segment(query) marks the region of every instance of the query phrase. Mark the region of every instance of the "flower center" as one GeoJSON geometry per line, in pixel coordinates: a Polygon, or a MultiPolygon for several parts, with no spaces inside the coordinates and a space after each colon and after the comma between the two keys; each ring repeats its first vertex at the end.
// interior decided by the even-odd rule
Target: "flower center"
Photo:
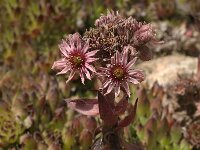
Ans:
{"type": "Polygon", "coordinates": [[[119,79],[123,78],[124,74],[124,72],[123,68],[119,67],[118,67],[113,70],[113,74],[115,78],[119,79]]]}
{"type": "Polygon", "coordinates": [[[79,56],[73,56],[71,60],[71,61],[73,64],[74,65],[77,67],[80,67],[82,65],[83,59],[79,56]]]}

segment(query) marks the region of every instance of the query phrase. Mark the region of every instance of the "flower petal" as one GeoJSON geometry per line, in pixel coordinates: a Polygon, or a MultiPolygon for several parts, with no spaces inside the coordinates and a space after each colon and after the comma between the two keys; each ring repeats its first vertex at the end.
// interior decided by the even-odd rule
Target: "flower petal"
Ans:
{"type": "Polygon", "coordinates": [[[123,65],[126,65],[127,64],[128,56],[128,47],[129,46],[125,47],[123,52],[122,59],[123,65]]]}
{"type": "Polygon", "coordinates": [[[110,79],[108,80],[104,83],[102,87],[105,88],[110,84],[112,80],[110,79]]]}
{"type": "Polygon", "coordinates": [[[61,59],[59,60],[54,62],[52,68],[50,69],[61,70],[64,68],[65,68],[66,64],[67,61],[65,59],[61,59]]]}
{"type": "Polygon", "coordinates": [[[67,81],[65,82],[67,83],[73,78],[75,74],[75,70],[72,70],[69,76],[67,81]]]}
{"type": "Polygon", "coordinates": [[[84,71],[80,70],[80,75],[82,84],[84,84],[85,79],[84,76],[83,72],[84,71]]]}
{"type": "Polygon", "coordinates": [[[130,69],[135,63],[137,59],[137,57],[133,58],[126,66],[126,69],[130,69]]]}
{"type": "Polygon", "coordinates": [[[119,95],[120,91],[120,85],[118,84],[116,84],[115,91],[116,97],[119,95]]]}
{"type": "Polygon", "coordinates": [[[124,81],[123,86],[128,96],[130,97],[130,93],[129,86],[127,82],[125,82],[124,81]]]}
{"type": "Polygon", "coordinates": [[[108,86],[107,92],[104,94],[106,95],[110,93],[113,89],[115,85],[116,84],[112,83],[108,86]]]}
{"type": "Polygon", "coordinates": [[[89,63],[85,63],[85,67],[92,71],[92,72],[96,72],[94,67],[93,66],[88,64],[89,63]]]}
{"type": "Polygon", "coordinates": [[[64,44],[64,40],[60,45],[59,43],[59,48],[61,52],[64,56],[68,57],[68,53],[67,53],[66,49],[70,49],[69,45],[65,42],[67,44],[64,44]]]}
{"type": "Polygon", "coordinates": [[[140,83],[137,79],[130,77],[126,80],[134,84],[139,84],[140,83]]]}
{"type": "Polygon", "coordinates": [[[99,50],[96,50],[86,53],[86,56],[87,58],[95,55],[99,50]]]}
{"type": "Polygon", "coordinates": [[[68,72],[71,68],[68,66],[66,66],[63,70],[57,73],[56,75],[64,74],[68,72]]]}
{"type": "Polygon", "coordinates": [[[86,62],[89,63],[93,62],[99,59],[97,58],[93,58],[91,57],[87,59],[86,62]]]}
{"type": "Polygon", "coordinates": [[[116,58],[115,62],[116,64],[120,63],[120,58],[121,60],[120,56],[120,53],[117,51],[115,55],[116,57],[114,58],[116,58]]]}
{"type": "Polygon", "coordinates": [[[91,77],[89,72],[85,67],[83,68],[82,68],[84,73],[85,73],[87,78],[90,80],[91,80],[91,77]]]}
{"type": "Polygon", "coordinates": [[[83,53],[86,53],[89,47],[89,41],[87,41],[82,49],[83,53]]]}

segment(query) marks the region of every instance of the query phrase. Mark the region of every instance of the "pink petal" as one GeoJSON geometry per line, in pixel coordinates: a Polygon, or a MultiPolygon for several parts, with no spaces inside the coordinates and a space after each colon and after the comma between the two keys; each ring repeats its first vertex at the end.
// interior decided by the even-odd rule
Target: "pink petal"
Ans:
{"type": "MultiPolygon", "coordinates": [[[[81,44],[81,40],[79,36],[79,34],[73,36],[76,36],[74,37],[76,41],[78,51],[79,49],[80,51],[82,47],[81,44]]],[[[76,33],[75,32],[75,34],[76,34],[76,33]]]]}
{"type": "Polygon", "coordinates": [[[104,83],[102,87],[105,88],[111,83],[111,79],[108,80],[104,83]]]}
{"type": "Polygon", "coordinates": [[[110,93],[113,89],[115,84],[113,83],[111,83],[108,88],[106,93],[104,94],[106,95],[110,93]]]}
{"type": "Polygon", "coordinates": [[[130,61],[126,66],[127,69],[130,69],[135,63],[137,59],[137,57],[136,57],[130,61]]]}
{"type": "Polygon", "coordinates": [[[124,81],[123,86],[128,96],[130,97],[130,93],[129,86],[127,82],[125,82],[124,81]]]}
{"type": "Polygon", "coordinates": [[[70,46],[74,48],[75,47],[74,43],[74,39],[73,38],[69,38],[70,46]]]}
{"type": "Polygon", "coordinates": [[[93,62],[99,59],[97,58],[89,58],[85,61],[88,63],[93,62]]]}
{"type": "Polygon", "coordinates": [[[72,79],[75,74],[75,70],[72,70],[69,76],[67,81],[65,82],[67,83],[72,79]]]}
{"type": "Polygon", "coordinates": [[[120,63],[120,58],[121,60],[120,55],[120,53],[117,51],[115,55],[116,60],[116,64],[120,63]]]}
{"type": "Polygon", "coordinates": [[[89,71],[85,68],[83,68],[84,73],[85,73],[87,78],[90,80],[91,80],[91,77],[89,71]]]}
{"type": "Polygon", "coordinates": [[[130,77],[126,80],[134,84],[139,84],[140,83],[137,79],[130,77]]]}
{"type": "Polygon", "coordinates": [[[81,81],[83,85],[85,80],[82,69],[80,72],[81,81]]]}
{"type": "Polygon", "coordinates": [[[137,69],[129,69],[128,72],[129,75],[134,75],[138,73],[142,73],[144,71],[137,69]]]}
{"type": "Polygon", "coordinates": [[[114,64],[115,62],[115,61],[114,57],[111,57],[111,64],[114,64]]]}
{"type": "Polygon", "coordinates": [[[57,73],[57,75],[64,74],[68,72],[71,68],[68,66],[66,66],[63,70],[57,73]]]}
{"type": "Polygon", "coordinates": [[[87,63],[85,63],[85,67],[92,71],[92,72],[96,72],[94,67],[90,65],[87,63]]]}
{"type": "Polygon", "coordinates": [[[137,74],[132,75],[131,77],[135,78],[136,79],[140,82],[144,81],[145,77],[143,73],[144,72],[139,72],[138,70],[137,74]]]}
{"type": "Polygon", "coordinates": [[[72,49],[69,45],[65,40],[62,40],[62,43],[60,44],[64,49],[65,47],[66,52],[68,52],[72,51],[72,49]]]}
{"type": "Polygon", "coordinates": [[[128,56],[128,47],[125,47],[123,52],[122,59],[123,65],[126,65],[127,64],[128,56]]]}
{"type": "Polygon", "coordinates": [[[61,70],[66,67],[66,62],[68,62],[64,59],[60,59],[60,60],[54,62],[52,68],[52,69],[61,70]]]}
{"type": "Polygon", "coordinates": [[[90,52],[89,52],[85,54],[87,58],[88,58],[95,55],[99,50],[95,50],[90,52]]]}
{"type": "Polygon", "coordinates": [[[80,113],[85,115],[92,116],[98,115],[99,113],[98,100],[96,99],[76,99],[74,100],[66,100],[68,107],[75,110],[80,113]]]}
{"type": "MultiPolygon", "coordinates": [[[[66,47],[63,46],[63,43],[59,45],[59,48],[61,52],[64,56],[68,57],[68,54],[66,50],[66,47]]],[[[66,45],[67,45],[67,44],[66,43],[66,45]]]]}
{"type": "Polygon", "coordinates": [[[115,94],[116,92],[116,96],[118,96],[120,92],[120,85],[118,84],[117,83],[115,87],[116,91],[115,94]]]}
{"type": "Polygon", "coordinates": [[[89,41],[87,41],[82,49],[83,53],[86,53],[89,47],[89,41]]]}

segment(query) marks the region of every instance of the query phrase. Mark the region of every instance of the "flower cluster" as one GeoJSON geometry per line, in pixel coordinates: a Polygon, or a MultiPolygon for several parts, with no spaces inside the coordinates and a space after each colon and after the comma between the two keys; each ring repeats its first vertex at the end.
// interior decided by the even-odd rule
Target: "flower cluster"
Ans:
{"type": "Polygon", "coordinates": [[[145,61],[150,59],[152,57],[146,57],[152,54],[148,46],[148,45],[154,42],[156,42],[155,34],[155,30],[153,28],[151,24],[148,24],[136,21],[134,18],[130,17],[126,19],[121,16],[120,14],[108,11],[108,15],[103,15],[98,19],[96,21],[95,25],[97,26],[96,28],[92,28],[84,33],[84,34],[83,38],[90,41],[91,47],[89,48],[94,49],[99,49],[97,56],[101,58],[101,60],[106,60],[110,58],[110,56],[113,56],[117,51],[122,52],[124,47],[126,46],[130,46],[138,52],[137,54],[139,58],[145,61]],[[144,53],[145,50],[145,55],[144,53]]]}
{"type": "Polygon", "coordinates": [[[95,23],[96,28],[91,28],[90,30],[85,32],[83,38],[77,33],[67,36],[67,38],[60,43],[59,47],[62,54],[62,58],[54,63],[52,69],[59,70],[58,74],[63,74],[70,73],[67,82],[72,79],[76,72],[79,73],[82,82],[83,84],[86,78],[91,80],[91,73],[96,74],[103,83],[101,88],[106,90],[105,95],[113,91],[114,91],[117,96],[120,92],[122,90],[126,92],[129,97],[130,95],[129,87],[128,83],[137,84],[144,80],[144,76],[142,70],[133,69],[132,67],[138,58],[143,60],[147,60],[151,59],[151,53],[148,48],[147,44],[155,40],[155,32],[150,24],[142,23],[137,21],[131,17],[127,19],[123,17],[117,12],[112,11],[108,11],[108,15],[102,15],[95,23]],[[99,70],[97,74],[95,70],[99,70]]]}

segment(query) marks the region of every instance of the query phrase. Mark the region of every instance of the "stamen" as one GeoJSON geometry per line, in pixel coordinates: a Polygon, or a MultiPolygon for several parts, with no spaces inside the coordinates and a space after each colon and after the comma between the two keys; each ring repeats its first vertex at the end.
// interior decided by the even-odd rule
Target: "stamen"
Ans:
{"type": "Polygon", "coordinates": [[[115,79],[122,79],[124,75],[124,71],[122,67],[117,67],[113,69],[113,75],[115,79]]]}
{"type": "Polygon", "coordinates": [[[70,60],[73,66],[74,65],[76,67],[80,67],[82,65],[83,61],[84,60],[80,57],[82,56],[76,55],[78,56],[73,56],[69,57],[72,58],[70,60]]]}

